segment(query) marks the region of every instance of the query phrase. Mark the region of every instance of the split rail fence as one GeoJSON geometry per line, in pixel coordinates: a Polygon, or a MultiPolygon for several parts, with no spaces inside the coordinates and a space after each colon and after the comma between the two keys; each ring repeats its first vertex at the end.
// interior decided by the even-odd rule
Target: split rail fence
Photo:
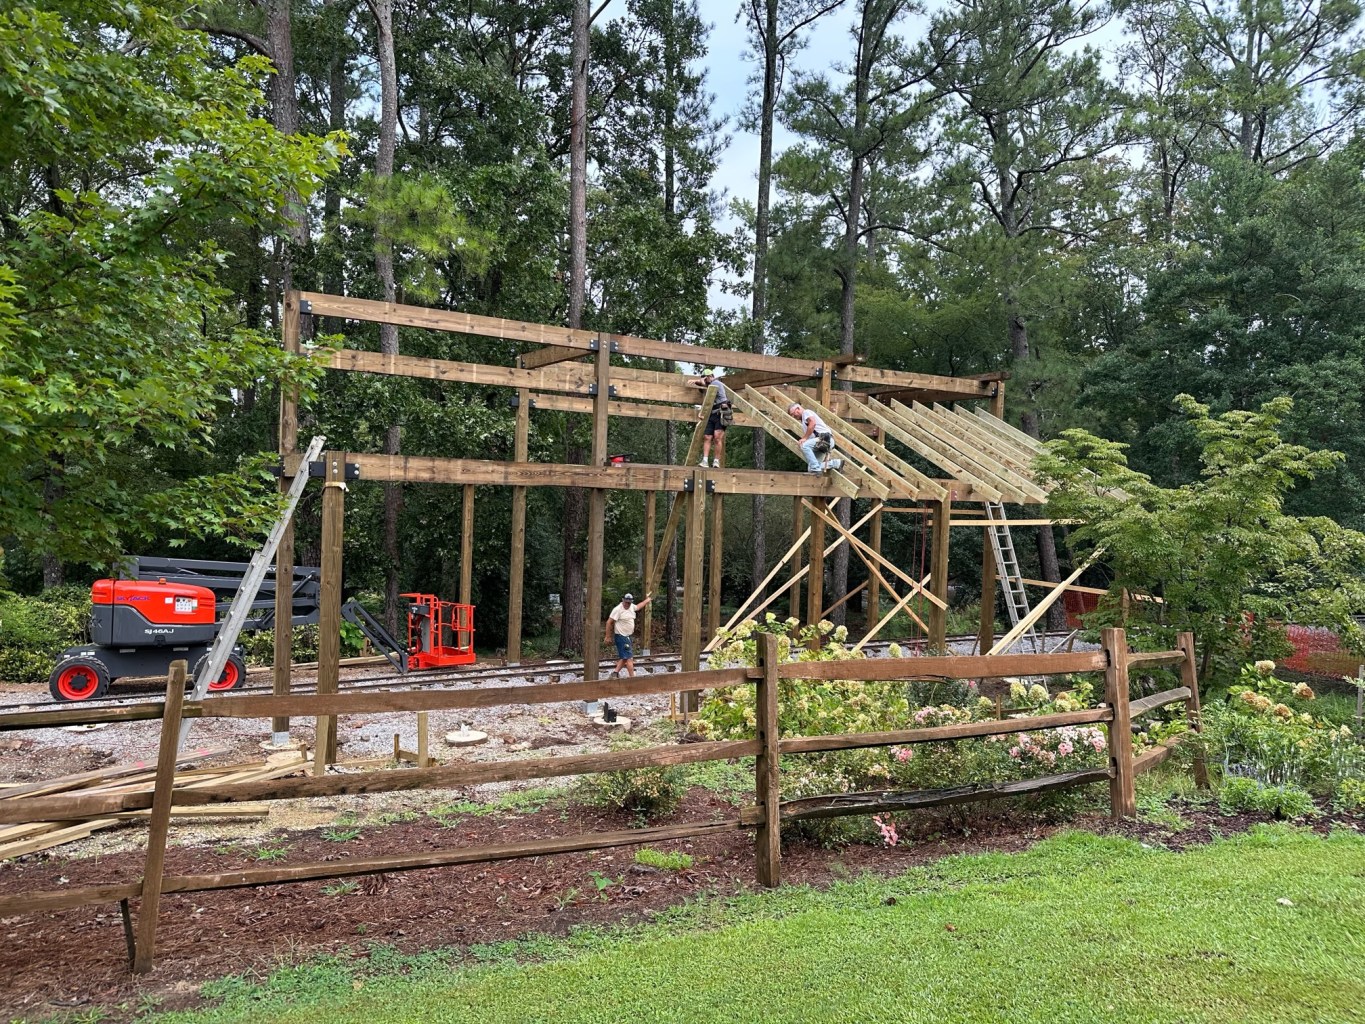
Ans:
{"type": "MultiPolygon", "coordinates": [[[[1182,634],[1176,651],[1130,654],[1122,629],[1104,630],[1101,650],[1086,653],[916,657],[780,664],[774,637],[761,633],[759,666],[597,681],[446,691],[372,692],[286,696],[227,695],[185,703],[185,661],[173,664],[163,704],[85,711],[85,721],[160,717],[161,733],[155,788],[145,792],[0,797],[0,824],[83,820],[149,808],[151,824],[141,881],[0,896],[0,917],[119,902],[133,971],[146,972],[152,966],[161,896],[328,879],[648,844],[754,828],[757,883],[775,887],[781,880],[780,823],[805,819],[901,811],[1040,793],[1106,781],[1114,817],[1135,815],[1134,777],[1170,756],[1172,745],[1161,746],[1134,758],[1129,739],[1132,719],[1182,701],[1192,729],[1201,725],[1193,634],[1182,634]],[[163,868],[173,808],[457,787],[733,759],[755,756],[755,802],[726,819],[472,847],[459,847],[344,860],[246,868],[206,874],[171,874],[163,868]],[[682,743],[613,752],[221,784],[186,786],[176,771],[180,725],[185,718],[311,716],[323,721],[352,713],[415,712],[667,693],[741,685],[756,685],[757,733],[755,739],[682,743]],[[1103,671],[1106,700],[1094,709],[874,733],[779,737],[779,685],[784,680],[850,679],[878,681],[1035,677],[1103,671]],[[1020,781],[971,784],[936,790],[886,791],[782,799],[778,768],[782,755],[949,741],[1079,725],[1100,725],[1108,730],[1109,765],[1020,781]],[[1129,670],[1141,666],[1177,666],[1183,685],[1130,702],[1129,670]],[[128,900],[141,899],[135,924],[128,900]]],[[[43,728],[73,713],[38,711],[0,716],[0,730],[43,728]]]]}

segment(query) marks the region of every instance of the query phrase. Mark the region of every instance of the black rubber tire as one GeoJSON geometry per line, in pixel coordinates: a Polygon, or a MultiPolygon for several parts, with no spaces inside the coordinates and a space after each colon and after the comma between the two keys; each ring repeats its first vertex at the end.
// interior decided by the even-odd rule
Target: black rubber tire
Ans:
{"type": "MultiPolygon", "coordinates": [[[[229,656],[222,675],[218,684],[210,686],[209,691],[213,693],[225,692],[238,689],[245,685],[247,673],[246,666],[243,658],[237,651],[233,651],[229,656]],[[223,679],[231,679],[230,685],[223,685],[223,679]]],[[[198,676],[200,667],[206,663],[209,655],[204,655],[195,665],[188,682],[191,688],[198,676]]]]}
{"type": "Polygon", "coordinates": [[[86,657],[75,657],[62,660],[54,669],[49,678],[49,691],[54,700],[63,703],[76,702],[99,698],[107,693],[111,681],[108,668],[97,659],[86,657]]]}

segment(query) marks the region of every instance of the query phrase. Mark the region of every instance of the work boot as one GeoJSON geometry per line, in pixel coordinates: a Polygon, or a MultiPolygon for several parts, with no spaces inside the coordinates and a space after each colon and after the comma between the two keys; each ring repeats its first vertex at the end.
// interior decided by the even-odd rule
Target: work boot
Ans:
{"type": "Polygon", "coordinates": [[[844,461],[840,458],[836,458],[828,461],[825,468],[832,471],[836,471],[842,468],[844,461]]]}

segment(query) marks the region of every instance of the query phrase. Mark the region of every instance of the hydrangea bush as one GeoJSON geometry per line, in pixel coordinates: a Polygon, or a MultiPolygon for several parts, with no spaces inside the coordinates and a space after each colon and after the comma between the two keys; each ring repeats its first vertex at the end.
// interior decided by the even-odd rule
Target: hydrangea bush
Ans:
{"type": "MultiPolygon", "coordinates": [[[[783,795],[793,797],[876,789],[934,789],[976,782],[1008,781],[1103,765],[1107,759],[1105,736],[1100,729],[1070,728],[894,747],[883,747],[783,757],[783,795]]],[[[779,684],[779,733],[784,737],[874,732],[935,727],[997,718],[1002,711],[995,701],[980,694],[976,681],[967,679],[945,687],[939,684],[848,680],[782,680],[779,684]],[[931,693],[949,700],[931,703],[922,698],[931,693]]],[[[757,665],[759,634],[776,635],[778,658],[784,662],[842,661],[864,657],[846,646],[847,631],[828,622],[802,627],[796,618],[781,619],[770,613],[760,622],[745,622],[722,636],[709,659],[713,668],[757,665]]],[[[746,685],[712,691],[701,707],[695,728],[710,739],[743,739],[756,735],[756,687],[746,685]]],[[[1054,695],[1041,685],[1012,684],[1008,712],[1030,716],[1094,707],[1093,689],[1087,681],[1073,679],[1068,690],[1054,695]]],[[[886,815],[871,838],[889,842],[886,826],[894,819],[886,815]]],[[[903,656],[893,644],[888,656],[903,656]]]]}
{"type": "Polygon", "coordinates": [[[1228,689],[1226,701],[1211,702],[1204,710],[1204,742],[1209,760],[1221,764],[1225,778],[1243,777],[1269,787],[1295,786],[1324,797],[1336,797],[1343,787],[1349,792],[1365,775],[1365,746],[1347,725],[1335,725],[1312,713],[1316,695],[1310,685],[1278,679],[1274,662],[1262,661],[1242,668],[1237,683],[1228,689]]]}

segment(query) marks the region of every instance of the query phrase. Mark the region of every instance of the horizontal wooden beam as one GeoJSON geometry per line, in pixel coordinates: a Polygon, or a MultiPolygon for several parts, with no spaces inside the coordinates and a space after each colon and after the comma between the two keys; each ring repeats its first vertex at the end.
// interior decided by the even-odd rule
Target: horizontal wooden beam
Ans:
{"type": "MultiPolygon", "coordinates": [[[[608,412],[610,416],[692,423],[699,422],[699,409],[694,405],[672,405],[622,401],[608,401],[608,412]]],[[[563,394],[537,393],[532,395],[533,409],[588,414],[593,413],[593,402],[591,398],[563,394]]],[[[734,425],[742,427],[761,426],[754,419],[741,412],[734,412],[734,425]]],[[[613,377],[617,371],[613,368],[613,377]]]]}
{"type": "Polygon", "coordinates": [[[847,734],[787,738],[779,741],[782,754],[818,752],[955,740],[1105,722],[1113,720],[1112,712],[1107,706],[1093,709],[1020,718],[994,719],[935,727],[873,733],[847,734]]]}
{"type": "Polygon", "coordinates": [[[896,387],[913,391],[930,391],[960,398],[989,398],[995,389],[995,382],[892,370],[857,365],[839,368],[835,373],[836,380],[896,387]]]}
{"type": "Polygon", "coordinates": [[[1174,751],[1179,742],[1180,737],[1173,737],[1133,759],[1132,768],[1132,774],[1136,776],[1144,773],[1154,768],[1169,758],[1174,751]]]}
{"type": "Polygon", "coordinates": [[[196,892],[421,869],[640,845],[706,836],[737,830],[745,826],[737,817],[717,821],[583,834],[569,837],[542,839],[510,844],[468,847],[454,847],[381,857],[318,861],[304,864],[245,869],[211,874],[165,876],[162,887],[163,893],[196,892]]]}
{"type": "Polygon", "coordinates": [[[858,662],[855,670],[846,662],[808,662],[784,664],[779,669],[780,678],[787,679],[929,680],[947,678],[969,679],[1062,674],[1105,670],[1108,658],[1102,651],[1055,654],[955,655],[872,659],[858,662]]]}
{"type": "MultiPolygon", "coordinates": [[[[601,488],[623,490],[681,492],[694,467],[631,463],[625,465],[597,467],[572,464],[499,462],[415,456],[395,456],[347,453],[346,460],[359,466],[361,480],[384,482],[601,488]]],[[[777,471],[721,468],[703,471],[706,478],[712,482],[716,493],[785,495],[792,496],[830,496],[838,492],[826,475],[777,471]]]]}
{"type": "MultiPolygon", "coordinates": [[[[688,363],[698,367],[716,366],[786,375],[795,380],[817,378],[822,372],[821,360],[805,359],[582,330],[401,304],[301,291],[299,298],[309,304],[308,311],[314,315],[425,328],[549,346],[559,350],[594,351],[599,341],[613,354],[688,363]]],[[[837,368],[838,379],[937,391],[949,397],[989,397],[994,383],[849,365],[837,368]]],[[[571,358],[561,352],[552,354],[529,353],[525,366],[532,367],[571,358]]]]}
{"type": "Polygon", "coordinates": [[[1171,704],[1189,700],[1191,696],[1190,688],[1182,686],[1165,691],[1131,702],[1129,708],[1130,718],[1136,718],[1171,704]]]}
{"type": "Polygon", "coordinates": [[[1034,779],[987,783],[975,783],[933,790],[891,791],[878,791],[806,797],[782,802],[780,809],[781,820],[785,821],[897,812],[1038,794],[1108,780],[1111,772],[1106,768],[1073,771],[1034,779]]]}

